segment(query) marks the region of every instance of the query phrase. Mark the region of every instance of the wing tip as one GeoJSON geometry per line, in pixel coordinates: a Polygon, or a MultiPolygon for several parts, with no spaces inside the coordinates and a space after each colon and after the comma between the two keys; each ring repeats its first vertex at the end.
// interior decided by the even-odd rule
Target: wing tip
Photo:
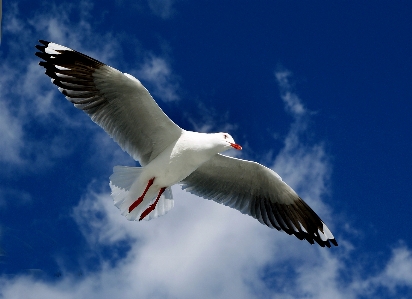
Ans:
{"type": "MultiPolygon", "coordinates": [[[[338,244],[336,240],[333,236],[333,235],[328,236],[325,234],[319,231],[318,233],[313,236],[310,236],[314,238],[311,238],[312,243],[307,238],[304,239],[308,240],[312,245],[314,240],[318,245],[319,245],[322,247],[326,247],[331,248],[332,246],[330,245],[338,246],[338,244]]],[[[326,227],[326,225],[323,226],[326,227]]]]}
{"type": "Polygon", "coordinates": [[[50,43],[50,42],[40,39],[40,40],[37,41],[41,43],[46,46],[50,43]]]}
{"type": "Polygon", "coordinates": [[[333,235],[326,225],[312,209],[299,197],[295,205],[285,205],[278,203],[273,203],[263,198],[260,200],[256,200],[256,208],[251,210],[251,214],[260,222],[272,228],[276,228],[296,237],[300,240],[307,240],[312,246],[316,242],[319,246],[331,248],[332,245],[339,246],[333,235]],[[264,206],[258,206],[259,203],[264,206]],[[260,217],[261,214],[264,217],[260,217]]]}
{"type": "Polygon", "coordinates": [[[336,240],[335,239],[331,239],[329,240],[334,246],[338,246],[338,244],[336,240]]]}

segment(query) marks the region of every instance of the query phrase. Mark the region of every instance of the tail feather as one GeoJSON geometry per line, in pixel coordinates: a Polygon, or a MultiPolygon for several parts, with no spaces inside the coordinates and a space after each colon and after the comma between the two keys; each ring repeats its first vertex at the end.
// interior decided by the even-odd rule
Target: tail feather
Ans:
{"type": "MultiPolygon", "coordinates": [[[[142,194],[134,194],[130,190],[132,186],[137,180],[144,168],[140,167],[114,166],[113,173],[110,177],[110,185],[115,205],[128,220],[138,220],[143,211],[148,207],[148,203],[153,203],[154,200],[157,194],[153,195],[146,194],[152,198],[147,198],[137,207],[130,213],[128,211],[129,206],[142,194]]],[[[168,187],[161,196],[156,206],[156,209],[143,219],[148,220],[164,215],[173,208],[174,204],[171,188],[168,187]]]]}
{"type": "Polygon", "coordinates": [[[127,190],[129,190],[133,184],[143,171],[143,167],[135,167],[119,166],[115,166],[113,169],[113,174],[111,175],[109,179],[110,179],[111,183],[120,188],[127,190]]]}

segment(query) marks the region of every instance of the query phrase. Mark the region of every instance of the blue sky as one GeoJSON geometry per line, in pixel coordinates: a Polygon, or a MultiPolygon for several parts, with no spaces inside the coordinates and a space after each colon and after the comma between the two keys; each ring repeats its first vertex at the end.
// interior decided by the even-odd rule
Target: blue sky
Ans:
{"type": "Polygon", "coordinates": [[[3,32],[0,55],[0,298],[410,298],[412,294],[412,233],[408,227],[412,205],[409,196],[412,192],[409,179],[412,162],[411,108],[412,86],[411,4],[406,1],[335,1],[329,4],[322,1],[158,1],[51,1],[7,1],[3,6],[3,32]],[[121,215],[111,199],[108,181],[114,165],[135,165],[134,161],[82,112],[72,107],[50,82],[34,55],[37,39],[44,39],[73,48],[140,79],[169,117],[184,129],[210,132],[227,130],[244,149],[239,157],[257,161],[273,169],[307,201],[331,229],[339,244],[337,248],[321,248],[266,227],[255,220],[229,208],[186,193],[177,186],[173,187],[175,206],[167,215],[151,221],[129,222],[121,215]]]}

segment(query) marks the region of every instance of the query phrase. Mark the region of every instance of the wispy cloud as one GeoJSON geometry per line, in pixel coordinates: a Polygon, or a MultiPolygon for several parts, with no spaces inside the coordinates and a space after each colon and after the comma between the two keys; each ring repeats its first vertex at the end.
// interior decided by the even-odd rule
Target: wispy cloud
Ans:
{"type": "Polygon", "coordinates": [[[278,83],[281,98],[284,102],[285,110],[291,114],[294,120],[288,133],[284,140],[284,146],[275,160],[273,168],[281,175],[286,182],[290,185],[317,211],[325,212],[326,207],[322,205],[321,196],[325,195],[329,192],[328,185],[332,168],[322,142],[313,143],[305,142],[305,135],[307,134],[309,118],[311,113],[304,105],[299,97],[293,90],[290,80],[292,74],[289,70],[281,69],[275,72],[275,76],[278,83]],[[306,188],[309,184],[312,188],[306,188]]]}
{"type": "Polygon", "coordinates": [[[412,252],[409,248],[402,244],[400,244],[392,250],[392,256],[385,268],[383,272],[378,275],[370,280],[374,284],[378,286],[381,285],[387,287],[391,292],[395,292],[396,288],[405,287],[412,287],[412,252]]]}
{"type": "Polygon", "coordinates": [[[164,20],[167,20],[172,18],[176,15],[177,11],[175,8],[175,4],[178,0],[131,0],[133,1],[127,0],[115,0],[116,5],[121,6],[126,6],[130,9],[134,9],[137,13],[146,14],[151,14],[164,20]]]}
{"type": "Polygon", "coordinates": [[[286,110],[290,112],[294,117],[298,117],[307,113],[307,111],[298,96],[293,92],[291,84],[289,79],[292,75],[291,71],[284,69],[280,69],[274,73],[277,80],[281,95],[282,100],[284,101],[286,110]]]}
{"type": "Polygon", "coordinates": [[[162,19],[167,19],[173,16],[175,12],[175,10],[173,7],[175,0],[148,0],[148,4],[153,13],[159,17],[164,18],[162,19]]]}
{"type": "Polygon", "coordinates": [[[149,83],[149,87],[155,98],[159,98],[164,101],[174,101],[179,99],[177,92],[179,86],[176,79],[176,76],[173,74],[169,65],[165,59],[161,57],[153,55],[149,55],[149,57],[145,60],[143,64],[137,72],[138,77],[144,81],[149,83]]]}
{"type": "Polygon", "coordinates": [[[21,163],[20,155],[20,151],[23,145],[23,133],[22,122],[16,117],[12,115],[5,103],[0,101],[0,161],[10,163],[21,163]]]}

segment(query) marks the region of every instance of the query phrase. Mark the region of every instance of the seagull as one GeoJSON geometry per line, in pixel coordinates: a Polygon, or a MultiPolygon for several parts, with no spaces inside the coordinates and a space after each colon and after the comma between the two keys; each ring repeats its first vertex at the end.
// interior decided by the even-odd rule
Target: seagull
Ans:
{"type": "Polygon", "coordinates": [[[45,73],[62,94],[77,108],[88,114],[94,122],[100,126],[135,160],[139,162],[142,167],[115,166],[110,177],[110,185],[115,205],[128,220],[149,220],[165,214],[174,206],[171,185],[181,184],[183,189],[193,194],[233,208],[256,219],[263,224],[313,244],[317,243],[322,247],[338,246],[337,242],[329,229],[316,213],[281,178],[276,172],[258,163],[226,156],[220,154],[229,149],[242,150],[229,133],[201,133],[184,130],[174,123],[161,109],[141,82],[130,74],[124,73],[82,53],[52,42],[40,40],[35,55],[42,59],[38,64],[46,69],[45,73]]]}

